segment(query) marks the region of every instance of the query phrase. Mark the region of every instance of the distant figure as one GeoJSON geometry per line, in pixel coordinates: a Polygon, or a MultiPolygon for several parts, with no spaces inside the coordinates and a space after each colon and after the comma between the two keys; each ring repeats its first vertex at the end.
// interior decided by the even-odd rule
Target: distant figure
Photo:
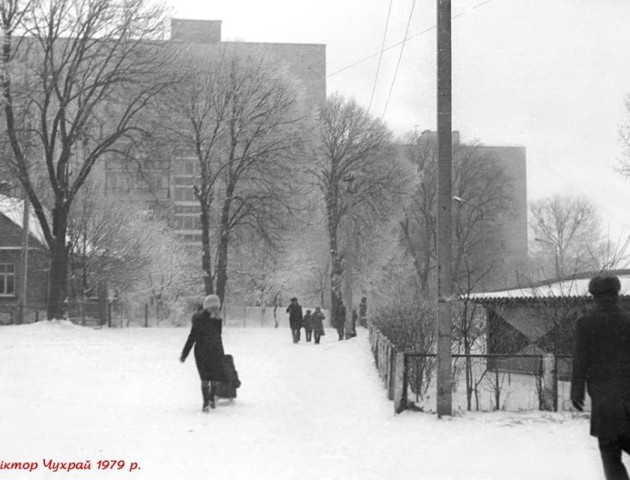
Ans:
{"type": "Polygon", "coordinates": [[[605,475],[608,480],[628,480],[628,474],[622,462],[622,450],[630,455],[630,314],[618,306],[620,282],[617,276],[596,276],[589,282],[589,292],[594,298],[596,309],[590,314],[579,319],[577,323],[571,385],[571,399],[574,406],[578,411],[583,411],[585,396],[585,387],[591,399],[590,435],[597,437],[605,475]]]}
{"type": "Polygon", "coordinates": [[[310,342],[312,337],[312,333],[313,329],[312,324],[312,317],[311,310],[306,309],[306,313],[303,318],[302,324],[305,331],[306,342],[310,342]]]}
{"type": "Polygon", "coordinates": [[[319,345],[321,337],[325,335],[325,329],[324,331],[323,321],[325,318],[324,314],[321,311],[321,307],[316,307],[315,311],[311,317],[311,321],[313,329],[314,337],[314,343],[319,345]]]}
{"type": "Polygon", "coordinates": [[[220,382],[225,380],[224,367],[224,351],[222,341],[222,320],[220,312],[221,304],[218,295],[207,295],[203,303],[203,312],[194,318],[191,331],[180,356],[180,361],[184,363],[193,346],[196,364],[201,381],[201,387],[203,400],[202,411],[207,413],[210,408],[215,408],[215,392],[220,382]]]}
{"type": "Polygon", "coordinates": [[[344,340],[345,336],[345,327],[346,317],[347,311],[345,306],[341,300],[340,301],[337,309],[337,313],[335,317],[336,329],[338,333],[339,341],[344,340]]]}
{"type": "Polygon", "coordinates": [[[356,337],[357,333],[356,332],[356,328],[358,317],[358,315],[356,309],[352,310],[351,330],[346,337],[351,338],[356,337]]]}
{"type": "Polygon", "coordinates": [[[300,306],[296,297],[293,297],[289,306],[287,307],[286,312],[289,313],[289,320],[290,326],[292,333],[293,339],[293,343],[298,343],[300,340],[300,331],[302,327],[303,314],[302,313],[302,307],[300,306]]]}
{"type": "Polygon", "coordinates": [[[360,303],[359,308],[359,324],[364,327],[367,327],[367,297],[363,296],[360,303]]]}

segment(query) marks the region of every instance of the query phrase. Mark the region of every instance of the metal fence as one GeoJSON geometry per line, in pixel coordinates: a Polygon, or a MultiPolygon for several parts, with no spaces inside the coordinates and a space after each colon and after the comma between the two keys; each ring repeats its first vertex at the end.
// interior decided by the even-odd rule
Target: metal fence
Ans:
{"type": "MultiPolygon", "coordinates": [[[[454,409],[481,411],[502,410],[514,411],[531,410],[567,410],[571,409],[569,381],[570,377],[571,358],[566,356],[559,357],[549,354],[502,354],[498,355],[486,354],[452,354],[453,385],[452,394],[452,405],[454,409]]],[[[436,385],[434,376],[436,359],[436,354],[404,353],[402,404],[406,406],[412,405],[422,409],[434,410],[436,385]]]]}
{"type": "MultiPolygon", "coordinates": [[[[515,411],[530,410],[567,410],[571,409],[570,386],[571,357],[546,354],[515,354],[511,355],[473,354],[452,354],[453,383],[452,388],[452,410],[469,410],[480,411],[503,410],[515,411]]],[[[399,351],[377,328],[370,324],[370,343],[379,375],[386,386],[388,398],[394,402],[395,411],[400,412],[409,407],[425,411],[436,411],[436,354],[399,351]]]]}

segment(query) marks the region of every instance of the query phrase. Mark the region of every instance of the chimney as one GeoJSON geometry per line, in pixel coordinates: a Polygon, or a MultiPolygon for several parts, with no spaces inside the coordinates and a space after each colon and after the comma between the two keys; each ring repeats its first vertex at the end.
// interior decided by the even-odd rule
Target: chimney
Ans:
{"type": "Polygon", "coordinates": [[[221,21],[211,20],[203,20],[181,19],[171,18],[171,40],[187,43],[204,44],[217,44],[221,42],[221,21]]]}

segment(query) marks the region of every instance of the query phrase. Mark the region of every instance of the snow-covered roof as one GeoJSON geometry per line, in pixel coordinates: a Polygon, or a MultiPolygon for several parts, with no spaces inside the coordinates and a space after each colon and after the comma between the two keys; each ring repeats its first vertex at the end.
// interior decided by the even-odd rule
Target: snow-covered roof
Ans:
{"type": "MultiPolygon", "coordinates": [[[[16,198],[0,195],[0,212],[21,229],[23,228],[23,201],[16,198]]],[[[41,226],[35,215],[31,212],[28,223],[30,234],[43,245],[47,245],[41,226]]]]}
{"type": "MultiPolygon", "coordinates": [[[[560,297],[589,297],[588,286],[591,278],[597,273],[593,273],[557,280],[550,280],[538,283],[534,285],[519,287],[497,291],[473,293],[469,297],[474,301],[520,300],[560,297]]],[[[626,270],[614,272],[608,272],[615,275],[619,278],[621,285],[620,296],[630,296],[630,271],[626,270]]]]}

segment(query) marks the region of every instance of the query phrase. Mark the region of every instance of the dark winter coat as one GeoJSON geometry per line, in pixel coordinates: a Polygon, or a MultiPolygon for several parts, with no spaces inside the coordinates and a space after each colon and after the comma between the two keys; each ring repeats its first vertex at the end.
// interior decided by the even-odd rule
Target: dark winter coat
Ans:
{"type": "Polygon", "coordinates": [[[219,383],[216,393],[217,397],[228,398],[236,398],[237,396],[236,390],[240,387],[241,383],[238,376],[238,373],[235,368],[233,357],[232,355],[224,355],[224,362],[225,380],[219,383]]]}
{"type": "Polygon", "coordinates": [[[312,325],[312,314],[307,312],[304,316],[302,321],[302,325],[305,330],[312,330],[313,326],[312,325]]]}
{"type": "Polygon", "coordinates": [[[190,333],[182,352],[181,359],[185,360],[193,346],[195,347],[194,352],[196,364],[201,380],[216,381],[220,381],[224,380],[224,374],[223,361],[224,353],[221,334],[222,332],[222,320],[219,318],[212,318],[207,311],[204,311],[193,319],[193,325],[190,333]]]}
{"type": "Polygon", "coordinates": [[[314,333],[321,335],[325,335],[324,327],[323,325],[323,321],[325,318],[324,314],[321,312],[314,312],[311,318],[312,326],[314,333]]]}
{"type": "Polygon", "coordinates": [[[337,315],[335,317],[335,327],[338,329],[342,329],[345,327],[346,317],[347,311],[345,305],[341,304],[338,307],[337,311],[337,315]]]}
{"type": "Polygon", "coordinates": [[[302,307],[297,303],[292,303],[287,307],[286,312],[289,313],[289,320],[290,326],[292,330],[299,330],[302,326],[303,315],[302,312],[302,307]]]}
{"type": "Polygon", "coordinates": [[[616,437],[622,433],[630,434],[630,314],[616,305],[612,304],[604,307],[599,307],[593,313],[578,320],[576,330],[576,340],[572,371],[571,400],[583,401],[586,388],[591,398],[591,435],[600,438],[616,437]]]}

